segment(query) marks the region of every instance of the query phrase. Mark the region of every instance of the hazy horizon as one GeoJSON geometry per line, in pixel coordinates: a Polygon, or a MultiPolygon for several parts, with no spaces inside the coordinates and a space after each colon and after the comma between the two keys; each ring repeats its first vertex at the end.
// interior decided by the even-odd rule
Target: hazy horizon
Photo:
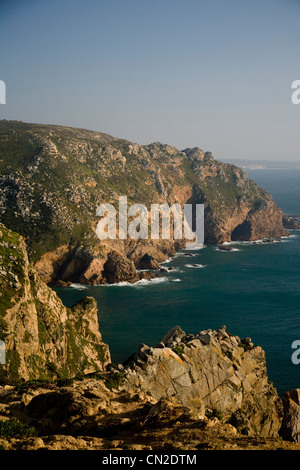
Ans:
{"type": "Polygon", "coordinates": [[[0,119],[14,119],[26,122],[61,125],[95,130],[144,145],[159,141],[177,148],[199,147],[212,152],[217,160],[230,159],[284,161],[300,161],[300,145],[299,132],[300,106],[291,103],[291,83],[300,78],[300,69],[296,56],[300,35],[299,25],[300,3],[295,0],[272,0],[245,2],[238,0],[204,2],[199,0],[110,1],[83,0],[4,1],[0,5],[0,38],[3,45],[0,78],[6,85],[6,105],[0,105],[0,119]]]}

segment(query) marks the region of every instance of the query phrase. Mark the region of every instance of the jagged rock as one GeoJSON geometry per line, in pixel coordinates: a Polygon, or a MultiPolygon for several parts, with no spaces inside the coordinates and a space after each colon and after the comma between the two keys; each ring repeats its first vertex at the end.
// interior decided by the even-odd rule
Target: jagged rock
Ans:
{"type": "MultiPolygon", "coordinates": [[[[241,340],[227,332],[224,326],[215,331],[209,330],[183,336],[173,351],[161,343],[155,349],[144,344],[139,347],[139,352],[124,368],[111,364],[100,374],[90,374],[65,386],[60,386],[50,382],[22,383],[18,387],[8,386],[0,387],[0,418],[7,420],[17,418],[38,430],[40,437],[0,438],[0,445],[7,450],[51,449],[55,450],[74,449],[162,450],[167,448],[176,450],[229,449],[299,449],[300,444],[288,443],[276,437],[281,420],[281,403],[274,389],[267,379],[264,355],[260,347],[251,346],[249,337],[241,340]],[[212,341],[205,345],[198,339],[207,335],[212,341]]],[[[165,336],[172,339],[183,333],[178,326],[165,336]]],[[[299,408],[299,394],[297,390],[296,394],[297,408],[299,408]]]]}
{"type": "Polygon", "coordinates": [[[139,278],[134,265],[132,261],[124,257],[119,253],[114,251],[109,254],[106,262],[103,267],[103,275],[109,283],[113,283],[125,281],[128,282],[136,282],[139,278]]]}
{"type": "Polygon", "coordinates": [[[160,269],[160,266],[158,262],[151,256],[147,253],[139,260],[138,267],[140,269],[152,269],[156,270],[160,269]]]}
{"type": "Polygon", "coordinates": [[[175,326],[169,330],[166,335],[162,338],[161,342],[167,346],[174,343],[180,342],[181,339],[186,336],[185,332],[178,326],[175,326]]]}
{"type": "Polygon", "coordinates": [[[279,432],[280,436],[285,440],[296,442],[300,442],[300,389],[294,389],[289,391],[288,391],[282,395],[282,398],[284,410],[284,416],[281,428],[279,432]]]}
{"type": "Polygon", "coordinates": [[[274,226],[280,226],[280,222],[282,225],[282,213],[271,199],[262,199],[257,206],[249,211],[244,221],[235,227],[231,235],[231,239],[236,241],[239,240],[243,241],[250,240],[255,240],[266,237],[271,238],[287,235],[287,231],[282,227],[278,230],[274,230],[274,226]],[[273,224],[269,224],[271,220],[273,224]]]}
{"type": "Polygon", "coordinates": [[[264,351],[260,347],[254,346],[250,339],[246,338],[241,342],[240,338],[233,336],[226,332],[224,326],[217,331],[207,330],[194,335],[187,335],[177,326],[169,331],[161,341],[167,347],[150,348],[144,344],[140,349],[137,358],[133,357],[126,367],[126,379],[134,385],[138,384],[142,391],[149,393],[157,400],[167,397],[171,399],[176,403],[190,408],[200,417],[205,415],[205,410],[209,408],[220,414],[224,420],[228,421],[244,434],[268,436],[276,436],[281,424],[282,414],[282,405],[274,387],[268,381],[264,351]]]}
{"type": "Polygon", "coordinates": [[[232,247],[225,245],[218,245],[218,249],[222,251],[232,251],[233,249],[232,247]]]}
{"type": "Polygon", "coordinates": [[[211,340],[211,335],[207,333],[203,334],[201,334],[197,335],[197,339],[195,340],[190,340],[191,345],[192,344],[199,339],[203,345],[207,345],[210,344],[211,340]]]}
{"type": "Polygon", "coordinates": [[[159,277],[160,275],[150,272],[145,272],[143,271],[138,274],[139,275],[139,279],[141,280],[145,279],[143,280],[149,280],[159,277]]]}
{"type": "Polygon", "coordinates": [[[292,230],[299,230],[300,228],[299,217],[295,216],[290,216],[286,214],[282,214],[282,220],[283,226],[285,229],[292,230]]]}

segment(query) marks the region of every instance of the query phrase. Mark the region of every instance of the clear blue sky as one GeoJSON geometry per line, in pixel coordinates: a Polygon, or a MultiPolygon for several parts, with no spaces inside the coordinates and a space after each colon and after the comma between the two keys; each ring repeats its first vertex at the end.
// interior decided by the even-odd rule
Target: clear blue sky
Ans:
{"type": "Polygon", "coordinates": [[[300,160],[300,107],[291,103],[291,82],[300,78],[300,0],[57,0],[0,0],[0,40],[1,48],[0,79],[5,81],[7,89],[7,105],[0,105],[0,118],[67,125],[98,130],[143,144],[158,141],[182,148],[198,146],[213,153],[216,158],[242,158],[288,160],[300,160]]]}

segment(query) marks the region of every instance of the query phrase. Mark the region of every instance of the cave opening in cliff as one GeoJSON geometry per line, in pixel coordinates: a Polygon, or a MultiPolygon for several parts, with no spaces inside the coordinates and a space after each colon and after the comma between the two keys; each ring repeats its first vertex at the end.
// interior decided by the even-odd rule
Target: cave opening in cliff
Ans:
{"type": "Polygon", "coordinates": [[[251,235],[251,225],[248,221],[244,221],[244,222],[235,227],[233,231],[231,233],[231,241],[244,241],[249,240],[249,239],[251,235]]]}

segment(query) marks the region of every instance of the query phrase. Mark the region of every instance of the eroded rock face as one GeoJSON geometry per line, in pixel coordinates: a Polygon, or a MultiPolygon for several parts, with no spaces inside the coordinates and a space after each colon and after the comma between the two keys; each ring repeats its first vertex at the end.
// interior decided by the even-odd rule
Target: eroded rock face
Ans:
{"type": "Polygon", "coordinates": [[[270,201],[261,201],[257,209],[258,210],[251,209],[248,213],[244,221],[234,229],[231,235],[231,239],[244,241],[249,240],[255,240],[267,237],[277,237],[286,236],[287,232],[285,228],[280,226],[280,222],[282,221],[282,211],[270,201]]]}
{"type": "Polygon", "coordinates": [[[148,276],[148,278],[155,277],[148,273],[148,275],[140,273],[139,275],[134,271],[137,269],[160,269],[159,263],[175,255],[176,251],[184,246],[184,241],[178,242],[166,240],[141,240],[136,241],[128,240],[107,240],[95,248],[89,248],[82,246],[62,246],[50,252],[44,254],[35,265],[36,270],[43,281],[50,284],[51,283],[63,286],[72,283],[79,283],[93,285],[103,284],[109,282],[117,282],[137,280],[148,276]],[[118,272],[111,271],[110,262],[106,266],[109,272],[108,276],[110,281],[106,277],[107,272],[104,272],[104,265],[113,252],[117,253],[124,266],[127,265],[126,269],[118,269],[118,272]],[[128,276],[128,268],[132,275],[128,276]],[[114,281],[114,278],[119,280],[114,281]]]}
{"type": "Polygon", "coordinates": [[[132,261],[124,257],[119,253],[113,250],[108,256],[107,260],[103,267],[103,275],[107,280],[108,283],[114,283],[124,281],[131,282],[135,282],[140,279],[136,271],[135,267],[132,261]]]}
{"type": "Polygon", "coordinates": [[[90,297],[79,302],[70,309],[65,307],[54,291],[41,281],[36,272],[29,263],[24,239],[17,234],[7,229],[1,223],[0,228],[0,251],[1,261],[0,284],[0,339],[5,342],[6,354],[6,365],[0,365],[0,377],[3,382],[10,382],[40,378],[50,378],[62,376],[73,376],[80,373],[87,373],[102,370],[110,360],[109,348],[103,342],[99,330],[96,301],[90,297]]]}
{"type": "Polygon", "coordinates": [[[160,266],[158,262],[151,256],[147,253],[140,259],[138,266],[138,268],[143,269],[153,269],[155,270],[160,269],[160,266]]]}
{"type": "Polygon", "coordinates": [[[249,338],[242,339],[227,333],[224,327],[217,331],[207,330],[194,335],[187,335],[178,327],[167,334],[163,340],[154,348],[141,344],[139,351],[129,362],[126,367],[126,376],[128,381],[134,384],[145,393],[150,393],[157,401],[163,397],[171,398],[179,404],[191,408],[199,417],[203,417],[208,410],[224,417],[236,427],[240,432],[251,435],[257,433],[263,436],[269,436],[276,435],[280,427],[282,415],[282,405],[275,389],[268,381],[264,351],[260,347],[254,346],[249,338]]]}
{"type": "Polygon", "coordinates": [[[299,217],[297,216],[290,216],[286,214],[282,214],[282,220],[284,228],[290,230],[299,230],[300,228],[299,217]]]}
{"type": "Polygon", "coordinates": [[[157,450],[168,449],[180,450],[271,449],[299,449],[299,444],[283,442],[281,439],[261,437],[257,434],[251,437],[240,434],[233,425],[215,416],[206,416],[200,420],[189,408],[179,404],[171,398],[164,398],[157,401],[151,396],[139,391],[124,379],[124,377],[113,372],[88,377],[75,381],[67,386],[59,386],[53,383],[25,383],[18,387],[0,387],[0,419],[8,420],[15,417],[38,430],[38,437],[0,438],[0,444],[4,449],[35,450],[39,449],[70,450],[82,449],[87,450],[157,450]]]}
{"type": "Polygon", "coordinates": [[[300,389],[293,389],[283,394],[282,398],[284,410],[284,417],[280,431],[280,436],[285,440],[296,442],[300,443],[300,389]]]}

